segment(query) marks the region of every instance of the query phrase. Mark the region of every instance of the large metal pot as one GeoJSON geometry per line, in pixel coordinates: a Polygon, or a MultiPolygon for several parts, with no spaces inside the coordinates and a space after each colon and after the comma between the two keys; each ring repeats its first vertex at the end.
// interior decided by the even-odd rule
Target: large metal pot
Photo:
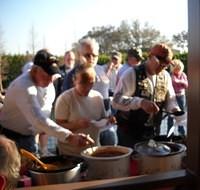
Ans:
{"type": "Polygon", "coordinates": [[[186,140],[185,137],[178,135],[172,135],[169,137],[166,136],[168,135],[158,135],[160,136],[155,136],[153,139],[156,141],[161,142],[165,141],[166,142],[170,142],[168,141],[172,142],[184,144],[186,144],[186,140]]]}
{"type": "Polygon", "coordinates": [[[136,144],[134,148],[137,153],[134,157],[138,162],[138,166],[139,174],[150,174],[158,172],[163,172],[173,170],[181,169],[182,164],[182,160],[185,154],[186,148],[186,146],[182,144],[178,143],[170,142],[157,142],[163,145],[163,147],[158,149],[162,150],[160,152],[157,149],[156,151],[146,146],[148,142],[141,142],[136,144]]]}
{"type": "Polygon", "coordinates": [[[58,165],[58,169],[54,170],[46,170],[42,169],[34,164],[33,164],[29,170],[32,180],[33,185],[43,185],[54,184],[70,182],[76,182],[80,180],[80,175],[81,165],[83,164],[83,160],[81,158],[70,156],[55,156],[51,157],[45,157],[40,159],[45,163],[50,163],[56,165],[58,165]]]}
{"type": "Polygon", "coordinates": [[[88,170],[87,177],[85,177],[89,180],[94,179],[102,179],[119,177],[123,177],[130,176],[130,156],[132,152],[132,149],[127,147],[119,146],[103,146],[99,147],[95,147],[89,148],[85,150],[81,153],[82,156],[86,161],[88,165],[88,170]]]}

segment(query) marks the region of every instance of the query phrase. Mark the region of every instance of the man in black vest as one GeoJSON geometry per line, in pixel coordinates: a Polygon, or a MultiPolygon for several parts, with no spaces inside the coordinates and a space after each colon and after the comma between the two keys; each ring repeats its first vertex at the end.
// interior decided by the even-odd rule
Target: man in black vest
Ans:
{"type": "Polygon", "coordinates": [[[123,75],[120,80],[116,88],[112,104],[114,108],[118,110],[116,116],[119,127],[118,128],[118,132],[119,144],[121,145],[133,147],[135,143],[141,141],[150,139],[159,134],[159,130],[162,118],[162,112],[163,108],[171,112],[179,111],[180,109],[177,104],[174,91],[169,73],[165,70],[171,62],[173,54],[170,48],[165,44],[157,44],[150,49],[149,55],[146,61],[137,67],[128,69],[123,75]]]}

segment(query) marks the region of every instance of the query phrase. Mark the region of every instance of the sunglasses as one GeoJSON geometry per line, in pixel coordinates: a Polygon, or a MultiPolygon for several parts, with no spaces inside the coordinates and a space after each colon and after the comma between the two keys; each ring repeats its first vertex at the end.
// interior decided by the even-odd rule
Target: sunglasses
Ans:
{"type": "Polygon", "coordinates": [[[155,57],[158,61],[159,62],[159,66],[165,68],[166,67],[167,69],[168,65],[169,67],[170,61],[165,58],[164,58],[160,56],[155,56],[155,57]]]}
{"type": "Polygon", "coordinates": [[[112,60],[118,61],[118,59],[116,57],[112,57],[112,60]]]}
{"type": "Polygon", "coordinates": [[[88,59],[92,57],[93,58],[95,58],[99,56],[91,53],[87,53],[83,55],[84,57],[88,59]]]}
{"type": "Polygon", "coordinates": [[[159,61],[167,64],[171,64],[169,63],[172,61],[168,60],[168,58],[164,57],[166,58],[159,56],[155,56],[159,61]]]}

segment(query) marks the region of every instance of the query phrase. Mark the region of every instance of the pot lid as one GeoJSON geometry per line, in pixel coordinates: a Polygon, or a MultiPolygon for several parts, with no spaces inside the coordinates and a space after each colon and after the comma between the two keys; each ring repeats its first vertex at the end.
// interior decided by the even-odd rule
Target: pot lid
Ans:
{"type": "Polygon", "coordinates": [[[144,142],[138,143],[135,145],[135,149],[138,153],[142,155],[157,156],[162,156],[169,155],[171,151],[171,148],[165,144],[163,143],[157,142],[152,139],[151,138],[148,142],[144,142]]]}

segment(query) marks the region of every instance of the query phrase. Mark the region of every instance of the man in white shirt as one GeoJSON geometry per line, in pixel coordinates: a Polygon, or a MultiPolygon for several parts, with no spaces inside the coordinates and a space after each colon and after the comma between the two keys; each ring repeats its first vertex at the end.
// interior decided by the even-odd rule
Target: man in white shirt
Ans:
{"type": "Polygon", "coordinates": [[[109,96],[113,96],[114,91],[116,86],[117,79],[117,75],[119,71],[122,66],[121,61],[122,63],[122,55],[121,53],[117,51],[114,51],[111,53],[110,60],[107,64],[103,65],[105,71],[110,81],[109,84],[109,96]]]}
{"type": "Polygon", "coordinates": [[[46,50],[41,50],[37,52],[34,58],[34,64],[29,72],[25,72],[14,80],[9,86],[7,90],[4,105],[2,111],[0,115],[1,133],[14,140],[20,148],[26,149],[32,152],[36,152],[35,139],[35,135],[44,132],[51,136],[57,137],[60,141],[65,142],[67,141],[68,143],[79,146],[84,146],[89,144],[93,142],[89,137],[84,134],[74,134],[70,131],[60,126],[48,117],[44,113],[41,109],[41,105],[39,101],[38,94],[38,87],[46,87],[52,82],[55,75],[59,73],[57,62],[57,58],[50,53],[46,50]]]}
{"type": "Polygon", "coordinates": [[[171,62],[173,55],[172,51],[167,45],[163,44],[157,44],[152,47],[149,53],[149,56],[146,62],[134,68],[131,68],[126,71],[121,78],[117,86],[112,104],[115,109],[119,110],[116,115],[118,124],[119,124],[118,131],[119,144],[127,146],[134,146],[135,143],[152,138],[154,135],[158,135],[161,122],[162,118],[162,108],[172,112],[179,111],[180,109],[177,104],[174,91],[172,84],[171,78],[169,74],[165,69],[171,62]]]}

